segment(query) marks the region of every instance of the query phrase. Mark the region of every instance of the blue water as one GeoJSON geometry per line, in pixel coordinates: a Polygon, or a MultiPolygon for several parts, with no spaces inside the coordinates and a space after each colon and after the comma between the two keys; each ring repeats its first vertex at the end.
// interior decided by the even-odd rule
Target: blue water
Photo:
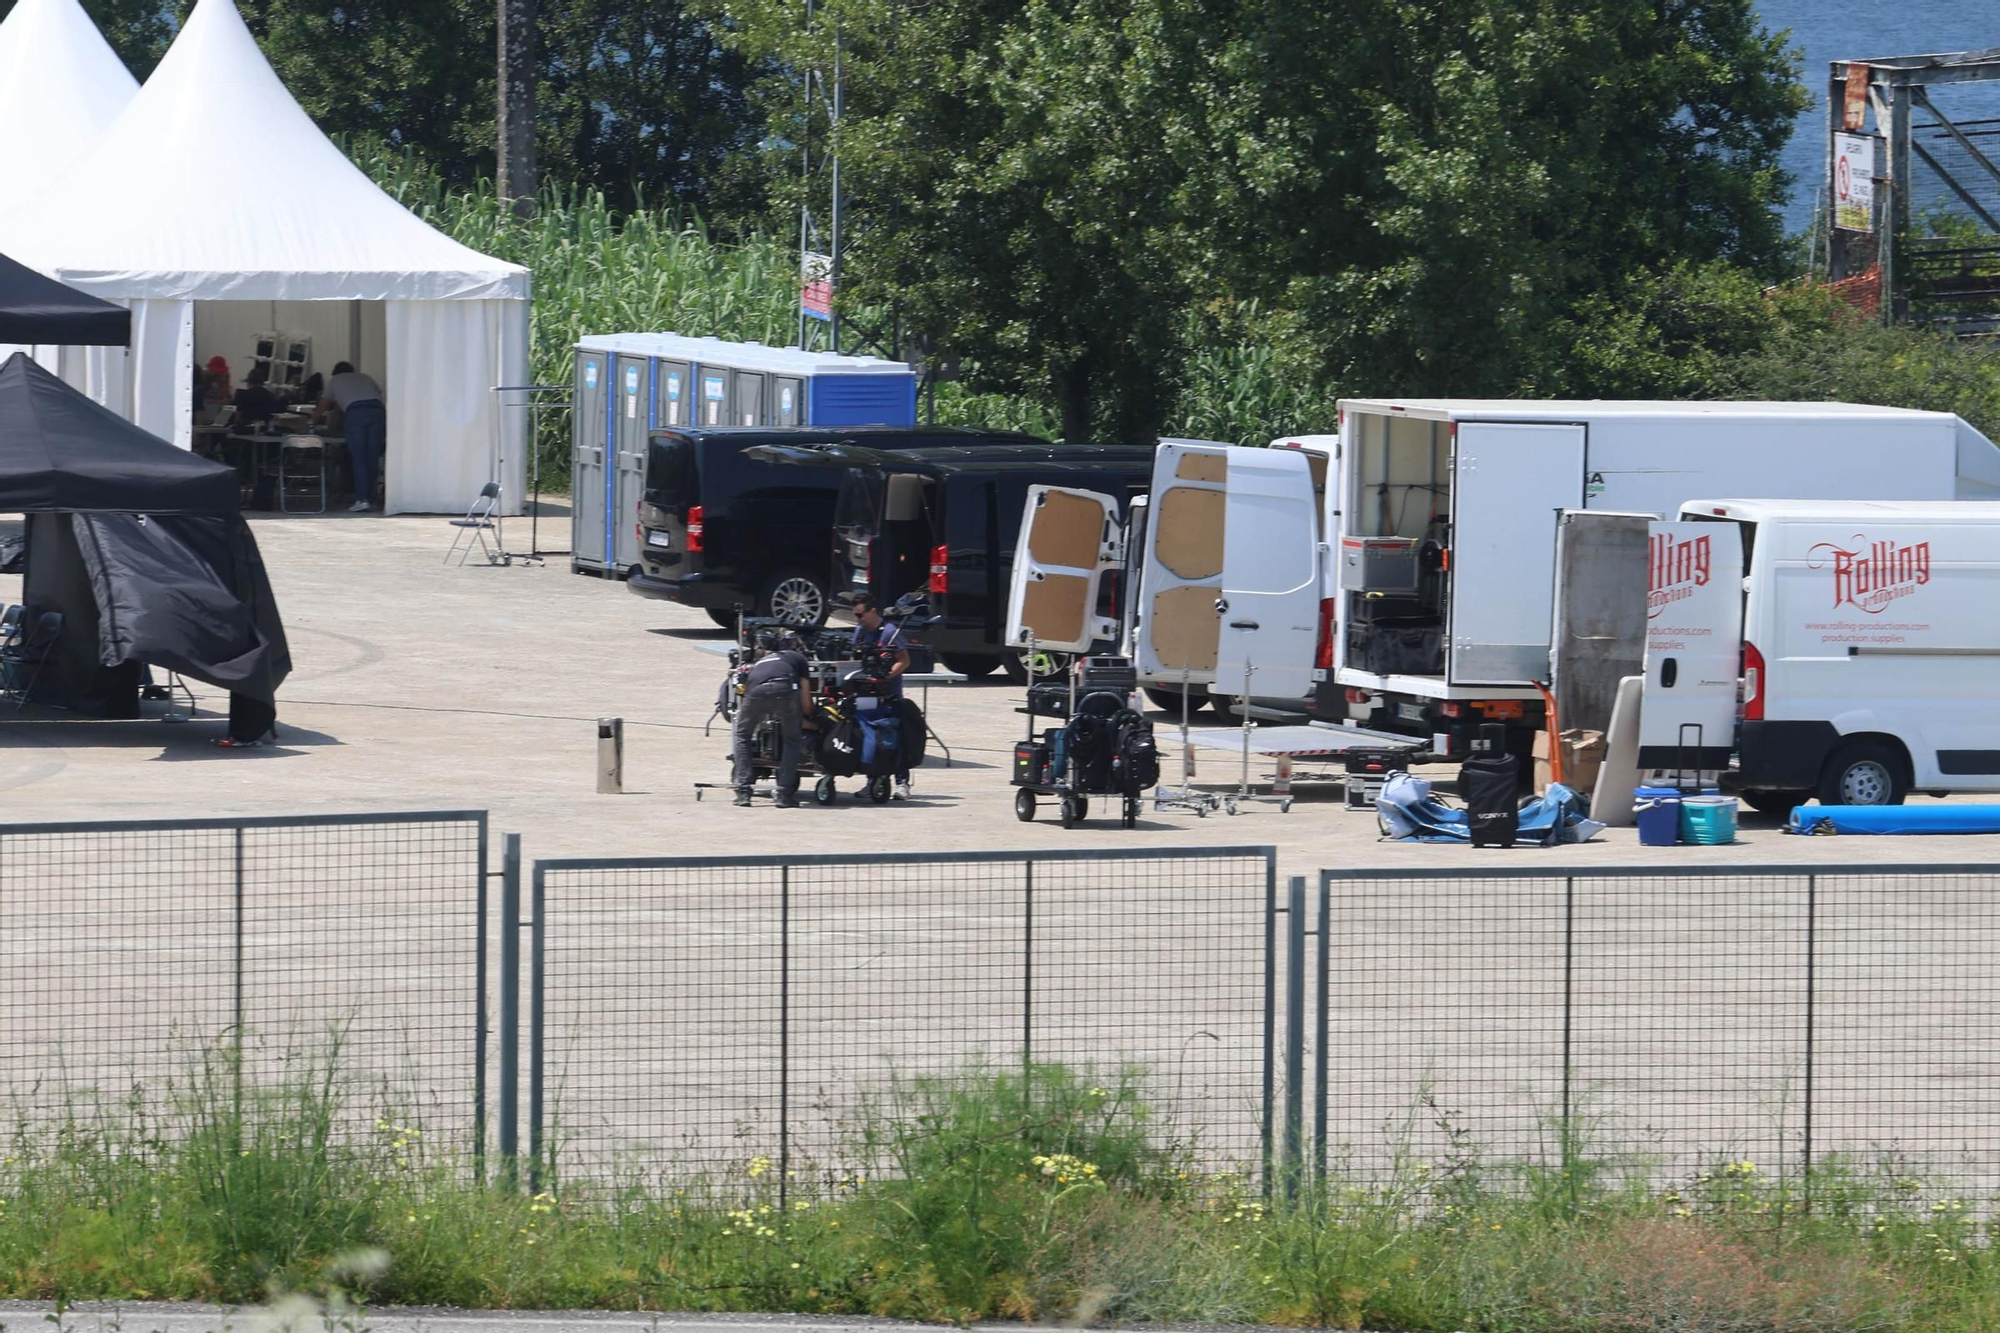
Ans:
{"type": "MultiPolygon", "coordinates": [[[[1811,107],[1801,117],[1785,155],[1785,165],[1795,178],[1791,201],[1785,212],[1788,227],[1796,231],[1810,224],[1816,191],[1822,187],[1825,170],[1825,89],[1828,61],[1969,50],[2000,46],[2000,0],[1761,0],[1756,9],[1770,29],[1790,28],[1792,44],[1803,49],[1805,60],[1803,79],[1814,97],[1811,107]]],[[[2000,116],[2000,83],[1950,86],[1934,92],[1941,109],[1954,120],[2000,116]]]]}

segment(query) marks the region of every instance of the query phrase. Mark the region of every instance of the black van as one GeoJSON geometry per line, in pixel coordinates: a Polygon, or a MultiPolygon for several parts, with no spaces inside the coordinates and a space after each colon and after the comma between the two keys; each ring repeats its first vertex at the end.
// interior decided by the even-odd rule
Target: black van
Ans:
{"type": "Polygon", "coordinates": [[[827,428],[684,428],[656,430],[650,436],[644,489],[637,515],[642,560],[627,582],[631,592],[703,609],[720,625],[733,625],[737,609],[809,626],[822,623],[831,604],[828,585],[829,542],[841,474],[838,469],[802,466],[772,456],[772,448],[841,445],[887,453],[948,446],[973,456],[990,447],[1048,447],[1046,442],[1025,434],[946,427],[905,428],[865,427],[827,428]]]}
{"type": "Polygon", "coordinates": [[[841,485],[834,531],[835,600],[845,602],[864,588],[886,605],[909,593],[922,593],[929,614],[909,619],[905,628],[950,669],[977,677],[1001,666],[1014,679],[1026,679],[1020,652],[1006,652],[1003,641],[1011,571],[1028,490],[1033,485],[1062,485],[1109,494],[1123,505],[1149,488],[1155,450],[1145,446],[1041,445],[979,449],[930,448],[874,456],[842,451],[852,464],[841,485]]]}

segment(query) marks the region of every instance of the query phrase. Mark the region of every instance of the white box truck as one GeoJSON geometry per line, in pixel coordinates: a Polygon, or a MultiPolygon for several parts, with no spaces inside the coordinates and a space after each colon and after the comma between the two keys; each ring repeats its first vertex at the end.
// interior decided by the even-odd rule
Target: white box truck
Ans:
{"type": "MultiPolygon", "coordinates": [[[[1301,518],[1296,506],[1272,507],[1259,518],[1258,542],[1288,551],[1311,541],[1320,557],[1312,713],[1429,738],[1440,753],[1462,757],[1481,722],[1503,721],[1524,732],[1542,726],[1542,691],[1550,677],[1558,522],[1564,511],[1601,510],[1665,518],[1702,493],[1813,499],[1949,500],[2000,496],[2000,449],[1955,415],[1838,403],[1352,399],[1341,401],[1337,436],[1287,436],[1271,443],[1309,456],[1288,482],[1298,493],[1314,486],[1313,454],[1328,459],[1320,514],[1301,518]]],[[[1297,636],[1268,646],[1258,671],[1287,678],[1296,664],[1270,654],[1296,654],[1297,636]]],[[[1224,598],[1265,585],[1226,563],[1218,581],[1224,598]]],[[[1152,543],[1168,540],[1156,475],[1152,543]]]]}
{"type": "MultiPolygon", "coordinates": [[[[1684,732],[1734,739],[1735,765],[1722,779],[1757,809],[1782,812],[1813,797],[1828,805],[1898,805],[1908,793],[2000,792],[2000,503],[1696,499],[1681,506],[1674,549],[1694,549],[1705,525],[1733,525],[1740,542],[1716,543],[1716,551],[1741,549],[1742,596],[1676,600],[1672,609],[1687,642],[1720,650],[1726,670],[1692,669],[1669,654],[1649,653],[1641,720],[1641,766],[1673,763],[1673,738],[1684,732]]],[[[1660,562],[1653,597],[1675,596],[1674,580],[1690,583],[1704,575],[1701,559],[1660,562]]],[[[1725,585],[1739,570],[1710,567],[1708,577],[1725,585]]]]}

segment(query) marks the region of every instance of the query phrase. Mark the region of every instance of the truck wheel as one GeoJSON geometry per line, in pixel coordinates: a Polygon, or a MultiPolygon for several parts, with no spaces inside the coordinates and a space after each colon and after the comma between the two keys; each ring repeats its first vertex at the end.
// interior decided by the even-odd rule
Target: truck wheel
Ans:
{"type": "Polygon", "coordinates": [[[1776,791],[1743,791],[1741,796],[1745,804],[1758,813],[1777,816],[1781,818],[1788,817],[1793,809],[1807,802],[1814,793],[1806,790],[1780,790],[1776,791]]]}
{"type": "Polygon", "coordinates": [[[763,599],[765,612],[773,618],[799,628],[817,628],[825,622],[830,606],[823,579],[801,570],[791,570],[780,574],[767,589],[763,599]]]}
{"type": "Polygon", "coordinates": [[[940,653],[937,660],[945,669],[973,678],[986,677],[1002,664],[997,656],[974,654],[940,653]]]}
{"type": "Polygon", "coordinates": [[[1879,742],[1857,741],[1840,748],[1828,760],[1816,793],[1822,805],[1886,806],[1902,804],[1909,789],[1902,758],[1895,750],[1879,742]]]}
{"type": "Polygon", "coordinates": [[[710,609],[704,612],[716,626],[724,629],[735,630],[737,623],[736,612],[710,609]]]}

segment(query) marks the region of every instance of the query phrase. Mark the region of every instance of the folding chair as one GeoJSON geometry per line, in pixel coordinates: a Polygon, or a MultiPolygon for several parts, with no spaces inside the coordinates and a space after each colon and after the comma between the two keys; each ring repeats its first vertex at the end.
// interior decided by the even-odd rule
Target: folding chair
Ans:
{"type": "Polygon", "coordinates": [[[28,610],[27,606],[15,604],[6,606],[4,613],[0,613],[0,651],[13,647],[19,639],[28,610]]]}
{"type": "Polygon", "coordinates": [[[486,532],[498,532],[494,516],[500,502],[501,488],[497,482],[488,482],[481,489],[478,496],[463,519],[448,520],[457,531],[443,563],[450,566],[454,553],[459,555],[458,565],[463,567],[470,555],[475,540],[490,564],[507,563],[505,554],[487,542],[486,532]],[[464,541],[462,554],[459,548],[464,541]],[[465,540],[469,534],[472,540],[465,540]]]}
{"type": "Polygon", "coordinates": [[[4,686],[4,695],[15,702],[17,709],[24,706],[46,660],[60,635],[63,619],[61,612],[49,611],[36,616],[33,628],[0,651],[0,686],[4,686]]]}
{"type": "Polygon", "coordinates": [[[286,435],[280,444],[277,487],[280,512],[324,514],[327,507],[328,486],[325,442],[318,435],[286,435]],[[295,509],[290,502],[295,499],[301,502],[295,509]]]}

